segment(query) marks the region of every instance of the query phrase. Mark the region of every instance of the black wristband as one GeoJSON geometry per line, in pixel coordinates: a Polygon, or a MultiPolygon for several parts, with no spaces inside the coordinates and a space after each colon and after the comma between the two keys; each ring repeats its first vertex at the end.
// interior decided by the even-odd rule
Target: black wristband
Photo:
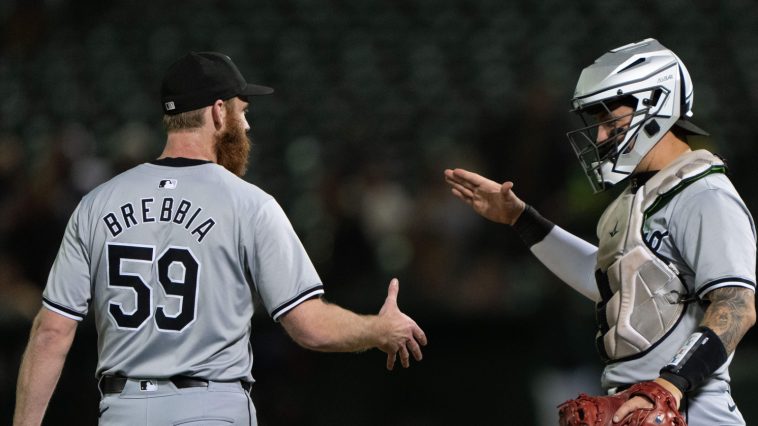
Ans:
{"type": "Polygon", "coordinates": [[[705,380],[709,376],[726,362],[728,355],[722,341],[714,331],[707,327],[699,327],[690,337],[680,349],[669,364],[663,367],[660,372],[660,376],[673,384],[684,393],[699,387],[705,380]]]}
{"type": "Polygon", "coordinates": [[[527,246],[530,247],[538,243],[544,239],[555,225],[551,222],[543,217],[531,206],[526,204],[525,209],[519,217],[512,227],[527,246]]]}
{"type": "Polygon", "coordinates": [[[662,378],[666,380],[672,384],[677,388],[684,394],[690,386],[688,380],[683,377],[665,370],[661,370],[660,374],[660,378],[662,378]]]}

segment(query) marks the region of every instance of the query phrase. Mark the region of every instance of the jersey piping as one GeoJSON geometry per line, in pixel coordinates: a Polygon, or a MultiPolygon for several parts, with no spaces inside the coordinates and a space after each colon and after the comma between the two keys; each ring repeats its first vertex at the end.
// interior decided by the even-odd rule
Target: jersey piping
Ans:
{"type": "Polygon", "coordinates": [[[747,279],[736,277],[728,277],[715,280],[703,285],[697,292],[697,295],[700,299],[705,294],[717,288],[726,287],[745,287],[755,289],[756,284],[747,279]],[[736,284],[738,283],[748,284],[746,285],[748,286],[736,284]]]}
{"type": "Polygon", "coordinates": [[[659,196],[644,212],[643,219],[643,223],[652,215],[664,207],[679,193],[693,183],[702,178],[711,174],[718,173],[726,173],[726,167],[722,165],[711,166],[708,170],[694,176],[684,179],[672,189],[659,196]]]}
{"type": "Polygon", "coordinates": [[[64,316],[75,320],[80,321],[84,319],[85,315],[51,301],[43,296],[42,301],[43,305],[49,309],[64,316]]]}
{"type": "Polygon", "coordinates": [[[309,299],[314,298],[325,292],[322,284],[317,285],[304,291],[281,305],[272,311],[271,315],[275,322],[284,314],[303,302],[309,299]]]}

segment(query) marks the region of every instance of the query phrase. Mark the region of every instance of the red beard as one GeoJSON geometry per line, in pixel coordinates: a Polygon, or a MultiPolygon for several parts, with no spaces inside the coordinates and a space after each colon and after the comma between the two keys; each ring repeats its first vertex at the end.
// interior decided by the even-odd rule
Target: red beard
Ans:
{"type": "Polygon", "coordinates": [[[226,119],[226,129],[217,136],[215,149],[216,153],[217,163],[238,176],[243,177],[247,171],[248,163],[248,159],[251,148],[251,143],[240,121],[228,115],[226,119]]]}

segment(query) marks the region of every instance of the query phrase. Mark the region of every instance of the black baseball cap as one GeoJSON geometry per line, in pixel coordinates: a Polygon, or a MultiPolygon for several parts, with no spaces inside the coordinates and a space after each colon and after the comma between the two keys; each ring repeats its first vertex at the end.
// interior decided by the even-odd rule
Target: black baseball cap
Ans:
{"type": "Polygon", "coordinates": [[[224,100],[239,97],[246,101],[251,96],[270,94],[274,92],[272,88],[260,85],[248,84],[229,56],[215,52],[190,52],[173,63],[169,68],[162,82],[161,97],[164,114],[173,115],[197,109],[211,105],[218,99],[224,100]]]}

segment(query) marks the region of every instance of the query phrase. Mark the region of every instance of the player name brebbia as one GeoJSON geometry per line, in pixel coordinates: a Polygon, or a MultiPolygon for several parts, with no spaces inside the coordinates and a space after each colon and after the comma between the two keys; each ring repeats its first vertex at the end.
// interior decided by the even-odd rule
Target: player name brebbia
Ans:
{"type": "Polygon", "coordinates": [[[172,197],[164,197],[158,202],[153,198],[144,198],[139,201],[136,209],[133,203],[126,203],[119,207],[120,213],[109,212],[102,219],[112,236],[116,237],[126,229],[139,225],[152,223],[159,224],[170,224],[182,226],[201,242],[214,226],[216,222],[211,216],[204,219],[201,215],[203,208],[199,206],[193,206],[191,201],[184,199],[178,202],[172,197]]]}

